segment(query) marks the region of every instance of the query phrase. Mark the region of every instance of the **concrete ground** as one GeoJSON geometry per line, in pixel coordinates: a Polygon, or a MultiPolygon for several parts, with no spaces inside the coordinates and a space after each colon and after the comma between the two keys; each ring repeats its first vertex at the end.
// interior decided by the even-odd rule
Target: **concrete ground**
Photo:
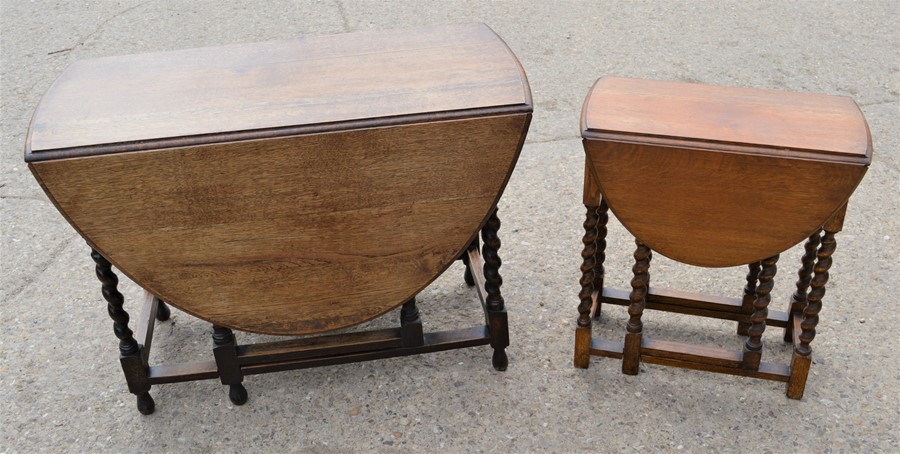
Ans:
{"type": "MultiPolygon", "coordinates": [[[[0,225],[2,232],[0,302],[0,452],[359,451],[622,451],[626,450],[758,452],[900,452],[900,379],[895,292],[888,290],[900,280],[900,108],[900,3],[891,0],[854,2],[603,2],[354,1],[2,1],[2,146],[0,150],[0,225]],[[245,380],[251,400],[241,408],[231,405],[225,388],[214,380],[154,387],[157,411],[149,417],[138,414],[116,360],[116,343],[93,272],[88,248],[46,198],[22,162],[23,141],[31,115],[42,94],[69,63],[82,58],[471,20],[487,23],[507,41],[528,71],[536,112],[521,158],[500,205],[504,286],[511,322],[510,368],[504,374],[491,369],[489,347],[250,377],[245,380]],[[851,202],[824,303],[806,395],[801,401],[787,400],[781,383],[646,365],[639,376],[623,376],[618,361],[593,358],[590,370],[573,369],[572,354],[580,262],[582,155],[577,126],[582,100],[594,80],[603,74],[849,95],[859,103],[869,122],[875,147],[874,162],[851,202]]],[[[474,293],[462,284],[460,265],[423,291],[421,309],[429,330],[467,325],[480,321],[474,293]]],[[[152,362],[211,357],[209,325],[176,310],[171,322],[159,324],[152,362]]],[[[654,258],[654,285],[739,296],[744,269],[698,270],[654,258]]],[[[739,348],[733,324],[651,313],[644,318],[650,336],[739,348]]],[[[628,287],[633,241],[616,221],[611,221],[607,282],[621,288],[628,287]]],[[[783,254],[772,306],[781,309],[789,298],[800,253],[797,248],[783,254]]],[[[791,353],[777,328],[767,331],[765,356],[785,362],[791,353]]],[[[613,307],[595,331],[599,335],[621,337],[625,310],[613,307]]],[[[136,312],[137,287],[124,281],[128,311],[136,312]]],[[[396,320],[396,313],[372,324],[384,327],[396,320]]],[[[240,334],[239,341],[248,342],[260,337],[240,334]]]]}

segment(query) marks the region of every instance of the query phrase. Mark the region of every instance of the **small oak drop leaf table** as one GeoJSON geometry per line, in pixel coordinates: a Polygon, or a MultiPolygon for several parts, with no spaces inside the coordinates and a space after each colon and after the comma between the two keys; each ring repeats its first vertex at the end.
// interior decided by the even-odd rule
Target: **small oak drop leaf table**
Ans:
{"type": "Polygon", "coordinates": [[[584,203],[587,209],[574,356],[575,367],[588,368],[590,355],[622,359],[623,373],[637,375],[640,361],[787,382],[787,397],[802,398],[810,365],[811,347],[836,245],[835,234],[841,230],[848,199],[862,179],[872,158],[870,131],[860,110],[851,98],[779,91],[609,77],[598,79],[585,101],[581,120],[585,158],[584,203]],[[695,294],[650,286],[650,263],[653,251],[685,264],[703,267],[748,266],[747,282],[741,299],[695,294]],[[648,338],[643,334],[642,312],[647,309],[736,321],[738,334],[748,336],[742,350],[733,351],[648,338]],[[609,209],[637,241],[630,292],[604,287],[604,263],[609,209]],[[779,254],[804,240],[806,245],[794,294],[786,312],[768,310],[779,254]],[[624,342],[592,338],[592,320],[599,319],[602,303],[627,306],[629,317],[624,342]],[[794,344],[791,364],[762,363],[762,336],[767,326],[785,328],[784,340],[794,344]]]}

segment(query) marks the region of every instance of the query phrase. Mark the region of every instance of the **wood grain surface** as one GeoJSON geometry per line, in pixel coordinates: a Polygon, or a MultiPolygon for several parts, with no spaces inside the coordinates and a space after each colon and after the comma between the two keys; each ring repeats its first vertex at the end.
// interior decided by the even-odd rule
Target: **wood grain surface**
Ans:
{"type": "Polygon", "coordinates": [[[843,206],[866,172],[866,166],[715,151],[586,140],[585,150],[604,197],[613,213],[631,233],[656,251],[672,259],[696,266],[721,267],[744,265],[779,253],[806,239],[843,206]]]}
{"type": "MultiPolygon", "coordinates": [[[[871,137],[864,117],[852,98],[741,88],[609,77],[598,80],[585,101],[582,124],[589,179],[593,177],[613,213],[633,235],[661,254],[691,265],[718,267],[742,265],[774,256],[807,238],[843,206],[865,174],[872,155],[871,137]]],[[[585,191],[593,190],[593,184],[586,183],[585,191]]]]}
{"type": "Polygon", "coordinates": [[[369,320],[407,301],[440,274],[462,253],[492,210],[509,177],[521,148],[531,115],[519,114],[278,138],[34,162],[29,165],[53,201],[76,229],[99,251],[138,284],[173,305],[217,325],[249,331],[276,334],[306,334],[349,326],[369,320]]]}
{"type": "Polygon", "coordinates": [[[150,149],[176,145],[156,142],[171,138],[198,137],[194,144],[243,138],[224,134],[256,131],[268,137],[298,133],[284,128],[361,121],[356,127],[372,127],[380,119],[410,116],[410,123],[430,114],[444,114],[428,120],[446,119],[455,112],[483,109],[495,113],[531,112],[530,90],[520,64],[502,40],[483,24],[439,26],[413,30],[374,31],[271,42],[91,59],[74,62],[58,79],[44,97],[35,114],[26,148],[27,162],[60,156],[46,150],[89,148],[79,155],[130,149],[150,149]]]}
{"type": "MultiPolygon", "coordinates": [[[[871,140],[866,122],[859,108],[851,98],[807,93],[793,93],[781,91],[611,77],[598,79],[587,98],[582,115],[582,130],[585,137],[597,139],[612,138],[643,143],[667,144],[666,139],[674,139],[682,145],[697,148],[709,147],[705,142],[732,144],[744,151],[765,154],[789,154],[819,160],[840,160],[868,164],[871,158],[871,140]]],[[[724,149],[720,144],[712,148],[724,149]]]]}

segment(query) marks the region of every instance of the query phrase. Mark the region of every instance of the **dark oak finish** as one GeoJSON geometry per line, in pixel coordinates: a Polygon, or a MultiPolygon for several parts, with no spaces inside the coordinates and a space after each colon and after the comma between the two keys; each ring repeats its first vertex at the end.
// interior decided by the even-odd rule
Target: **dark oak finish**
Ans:
{"type": "Polygon", "coordinates": [[[424,345],[424,336],[422,322],[416,303],[416,299],[414,297],[402,305],[400,317],[401,329],[401,335],[403,339],[402,345],[406,347],[414,347],[424,345]]]}
{"type": "MultiPolygon", "coordinates": [[[[817,230],[804,244],[805,253],[801,258],[801,267],[798,273],[798,280],[796,283],[796,290],[792,296],[788,312],[793,316],[801,313],[807,304],[807,297],[808,291],[812,278],[813,269],[817,255],[817,250],[821,240],[821,230],[817,230]]],[[[793,338],[793,325],[791,322],[785,331],[784,342],[791,342],[793,338]]]]}
{"type": "Polygon", "coordinates": [[[153,412],[150,385],[219,377],[234,404],[247,402],[244,375],[491,344],[495,369],[506,370],[509,339],[505,303],[501,294],[499,220],[495,209],[520,153],[531,118],[532,99],[523,69],[506,44],[486,26],[477,24],[302,38],[296,40],[91,59],[74,63],[56,81],[37,108],[25,144],[25,161],[52,202],[92,248],[120,347],[123,370],[143,414],[153,412]],[[485,312],[485,323],[470,329],[425,334],[414,297],[460,258],[466,264],[465,282],[475,287],[485,312]],[[212,323],[214,361],[150,366],[148,361],[155,322],[171,317],[170,305],[212,323]],[[279,335],[318,334],[363,323],[402,305],[399,328],[389,332],[363,333],[240,346],[232,329],[279,335]],[[111,269],[113,265],[148,292],[135,340],[111,269]]]}
{"type": "Polygon", "coordinates": [[[237,351],[237,342],[233,333],[230,329],[213,324],[213,351],[220,379],[222,384],[229,385],[229,397],[232,402],[237,405],[243,405],[248,399],[248,394],[245,388],[242,384],[243,376],[238,360],[237,351]]]}
{"type": "Polygon", "coordinates": [[[748,337],[744,344],[742,361],[740,367],[753,370],[758,369],[762,355],[762,346],[761,339],[766,327],[766,321],[768,314],[768,306],[771,300],[770,293],[774,286],[774,280],[777,270],[778,255],[760,261],[761,267],[758,277],[758,284],[755,291],[755,297],[753,305],[754,310],[750,318],[750,326],[747,331],[748,337]]]}
{"type": "Polygon", "coordinates": [[[837,247],[833,232],[826,229],[822,237],[820,246],[818,250],[816,263],[814,269],[815,275],[811,282],[811,289],[807,297],[807,303],[803,309],[803,320],[800,326],[799,343],[796,350],[801,356],[807,356],[811,353],[810,344],[816,335],[815,328],[818,322],[818,315],[822,307],[822,299],[825,294],[825,286],[829,278],[829,272],[832,262],[831,256],[837,247]]]}
{"type": "MultiPolygon", "coordinates": [[[[600,204],[596,209],[597,219],[597,233],[595,243],[593,278],[593,285],[594,289],[602,289],[604,285],[605,272],[604,265],[606,256],[605,255],[607,244],[606,239],[608,231],[607,226],[609,220],[608,207],[603,199],[600,204]]],[[[593,314],[593,318],[599,318],[601,314],[599,305],[593,314]]]]}
{"type": "MultiPolygon", "coordinates": [[[[133,332],[128,326],[130,316],[123,308],[124,297],[118,290],[118,277],[112,270],[112,265],[103,255],[92,249],[91,256],[96,264],[96,275],[101,284],[102,295],[108,304],[108,312],[114,323],[113,327],[115,335],[119,340],[119,358],[130,392],[137,396],[137,407],[140,413],[147,415],[153,413],[156,404],[149,393],[151,384],[147,376],[145,359],[141,352],[141,348],[133,336],[133,332]]],[[[155,311],[150,312],[155,318],[155,311]]]]}
{"type": "Polygon", "coordinates": [[[592,303],[591,298],[595,285],[594,273],[596,262],[598,222],[597,206],[586,206],[586,218],[583,224],[585,232],[582,241],[584,247],[581,254],[582,258],[580,286],[581,285],[580,297],[578,327],[589,327],[591,323],[590,312],[592,303]]]}
{"type": "MultiPolygon", "coordinates": [[[[748,265],[748,273],[746,276],[746,283],[744,290],[741,309],[743,313],[750,314],[754,311],[753,304],[756,299],[756,289],[758,282],[759,273],[761,268],[761,262],[753,262],[748,265]]],[[[737,328],[737,335],[748,335],[748,330],[750,327],[750,322],[739,322],[737,328]]]]}
{"type": "Polygon", "coordinates": [[[35,115],[26,152],[33,174],[69,222],[99,251],[135,282],[174,306],[219,326],[270,334],[300,335],[347,327],[378,317],[413,297],[459,257],[502,193],[517,159],[530,119],[531,99],[522,68],[503,42],[484,25],[351,35],[90,60],[73,65],[48,92],[35,115]],[[135,140],[146,152],[127,152],[135,140]],[[341,69],[341,79],[327,72],[341,69]]]}
{"type": "Polygon", "coordinates": [[[128,153],[35,163],[33,169],[57,204],[83,235],[135,282],[176,307],[212,323],[236,329],[273,334],[307,334],[359,324],[387,312],[412,297],[446,269],[460,255],[502,191],[516,159],[527,117],[515,115],[309,136],[172,149],[157,153],[128,153]],[[104,175],[104,185],[94,183],[96,174],[104,175]],[[355,276],[352,280],[337,279],[333,276],[355,276]]]}
{"type": "MultiPolygon", "coordinates": [[[[156,365],[149,365],[139,351],[135,358],[139,367],[124,367],[130,390],[138,394],[138,409],[145,414],[153,413],[154,402],[147,391],[152,384],[163,384],[219,378],[222,383],[229,385],[229,399],[238,406],[248,402],[248,393],[242,383],[244,376],[263,373],[332,365],[486,345],[494,347],[493,364],[497,370],[505,370],[508,364],[504,348],[509,345],[508,328],[505,308],[497,306],[496,300],[489,311],[486,296],[491,295],[499,296],[499,283],[489,294],[486,288],[491,288],[484,276],[483,269],[496,266],[486,264],[479,249],[469,249],[469,267],[485,313],[486,324],[469,328],[422,334],[422,323],[414,299],[406,302],[401,310],[401,327],[397,328],[310,337],[238,346],[234,333],[226,327],[213,325],[213,350],[215,361],[209,361],[156,365]],[[143,388],[132,388],[133,383],[143,388]]],[[[161,302],[146,291],[143,313],[148,320],[142,324],[147,327],[147,351],[153,332],[154,307],[161,302]]],[[[495,236],[498,220],[487,224],[495,236]]],[[[495,211],[490,218],[498,218],[495,211]]],[[[497,281],[502,281],[497,273],[497,281]]]]}
{"type": "Polygon", "coordinates": [[[646,298],[649,291],[649,282],[650,278],[649,269],[652,251],[639,240],[635,240],[637,248],[634,254],[635,264],[632,269],[634,276],[631,282],[632,291],[629,297],[630,303],[628,307],[629,319],[627,323],[623,355],[622,371],[626,374],[635,375],[639,372],[639,365],[641,354],[641,347],[643,336],[643,323],[641,318],[646,305],[646,298]]]}
{"type": "Polygon", "coordinates": [[[802,398],[811,362],[811,347],[836,242],[833,235],[841,229],[848,199],[864,175],[873,153],[866,120],[850,98],[607,77],[597,82],[585,102],[582,123],[586,159],[584,204],[588,206],[584,246],[578,324],[575,337],[575,366],[588,368],[590,355],[621,359],[623,374],[638,374],[640,361],[787,382],[787,397],[802,398]],[[649,264],[653,251],[688,264],[709,267],[747,265],[748,271],[742,299],[723,298],[649,287],[649,264]],[[645,309],[736,321],[738,334],[747,336],[742,350],[732,351],[646,338],[641,317],[645,309]],[[604,288],[603,278],[588,280],[598,255],[598,222],[595,208],[601,199],[634,236],[637,246],[631,292],[604,288]],[[780,252],[806,239],[798,281],[787,312],[768,310],[780,252]],[[602,303],[628,306],[629,319],[623,343],[591,338],[591,315],[599,315],[602,303]],[[762,363],[762,337],[767,326],[785,328],[784,339],[795,346],[790,365],[762,363]]]}
{"type": "Polygon", "coordinates": [[[494,350],[492,361],[493,367],[499,371],[505,371],[508,366],[508,359],[505,349],[509,344],[507,313],[505,307],[505,302],[502,296],[500,288],[503,282],[499,269],[502,263],[498,252],[501,245],[498,233],[501,224],[495,209],[490,215],[481,232],[482,242],[483,272],[484,306],[487,316],[487,321],[491,334],[491,345],[494,350]]]}
{"type": "Polygon", "coordinates": [[[574,363],[576,367],[583,368],[588,367],[589,358],[588,351],[590,345],[592,320],[592,311],[596,306],[592,297],[596,283],[594,277],[596,261],[598,222],[597,207],[588,205],[586,209],[586,219],[583,224],[585,232],[582,241],[584,247],[581,254],[582,258],[580,286],[581,290],[579,294],[580,303],[578,307],[579,316],[577,320],[576,337],[576,345],[574,363]]]}

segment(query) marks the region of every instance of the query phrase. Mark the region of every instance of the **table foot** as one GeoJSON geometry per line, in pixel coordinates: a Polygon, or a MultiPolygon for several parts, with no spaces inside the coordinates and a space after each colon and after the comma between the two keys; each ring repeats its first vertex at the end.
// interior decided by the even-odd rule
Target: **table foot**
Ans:
{"type": "Polygon", "coordinates": [[[241,405],[245,404],[248,400],[248,393],[245,387],[241,384],[231,384],[229,390],[229,398],[232,403],[236,405],[241,405]]]}
{"type": "Polygon", "coordinates": [[[506,371],[508,367],[508,357],[505,351],[505,348],[496,348],[493,353],[492,362],[493,367],[498,371],[506,371]]]}
{"type": "Polygon", "coordinates": [[[158,304],[157,311],[155,316],[158,321],[165,321],[169,320],[171,315],[171,311],[167,304],[160,300],[158,304]]]}
{"type": "Polygon", "coordinates": [[[140,413],[144,415],[148,415],[152,414],[155,410],[155,403],[153,399],[148,392],[144,392],[136,395],[137,399],[137,407],[140,413]]]}

